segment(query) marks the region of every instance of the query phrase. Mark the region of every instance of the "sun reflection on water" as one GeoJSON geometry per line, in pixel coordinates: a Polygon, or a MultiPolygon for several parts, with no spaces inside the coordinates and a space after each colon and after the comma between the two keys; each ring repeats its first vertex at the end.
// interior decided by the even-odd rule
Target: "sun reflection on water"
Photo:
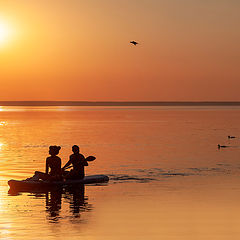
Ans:
{"type": "MultiPolygon", "coordinates": [[[[5,121],[0,121],[0,126],[6,126],[8,123],[5,121]]],[[[1,111],[1,110],[0,109],[0,111],[1,111]]]]}
{"type": "Polygon", "coordinates": [[[3,219],[5,220],[3,222],[1,218],[5,217],[6,213],[7,206],[8,202],[7,203],[5,192],[6,194],[6,187],[4,186],[2,186],[2,182],[0,182],[0,239],[10,239],[6,236],[9,236],[10,232],[9,229],[11,229],[11,224],[7,218],[3,219]]]}
{"type": "Polygon", "coordinates": [[[2,148],[4,145],[4,144],[0,142],[0,150],[2,150],[2,148]]]}

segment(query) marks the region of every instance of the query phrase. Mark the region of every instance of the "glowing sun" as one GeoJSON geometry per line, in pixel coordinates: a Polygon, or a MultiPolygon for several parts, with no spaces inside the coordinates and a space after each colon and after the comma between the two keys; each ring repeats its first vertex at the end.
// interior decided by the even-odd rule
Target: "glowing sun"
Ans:
{"type": "Polygon", "coordinates": [[[6,23],[2,21],[0,21],[0,46],[1,46],[8,42],[8,40],[9,42],[11,37],[12,31],[12,30],[10,26],[6,23]]]}

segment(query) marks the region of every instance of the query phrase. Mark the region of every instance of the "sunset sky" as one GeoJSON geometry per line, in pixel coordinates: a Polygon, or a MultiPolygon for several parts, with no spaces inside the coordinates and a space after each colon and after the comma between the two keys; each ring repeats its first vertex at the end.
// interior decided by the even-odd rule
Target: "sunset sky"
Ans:
{"type": "Polygon", "coordinates": [[[0,100],[61,100],[98,101],[240,101],[240,0],[234,0],[87,0],[0,0],[0,100]],[[130,44],[131,39],[140,43],[137,47],[130,44]]]}

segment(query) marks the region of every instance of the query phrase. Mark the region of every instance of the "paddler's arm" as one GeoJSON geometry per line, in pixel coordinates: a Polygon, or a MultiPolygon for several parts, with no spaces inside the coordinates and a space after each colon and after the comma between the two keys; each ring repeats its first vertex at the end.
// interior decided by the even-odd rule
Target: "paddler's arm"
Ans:
{"type": "Polygon", "coordinates": [[[87,161],[88,157],[85,158],[84,155],[80,154],[82,155],[82,162],[83,166],[88,166],[88,161],[87,163],[88,159],[87,161]]]}
{"type": "Polygon", "coordinates": [[[64,166],[62,169],[62,170],[66,170],[64,169],[66,168],[72,164],[71,158],[64,166]]]}
{"type": "Polygon", "coordinates": [[[48,174],[49,167],[48,162],[48,157],[46,160],[46,166],[45,173],[48,174]]]}

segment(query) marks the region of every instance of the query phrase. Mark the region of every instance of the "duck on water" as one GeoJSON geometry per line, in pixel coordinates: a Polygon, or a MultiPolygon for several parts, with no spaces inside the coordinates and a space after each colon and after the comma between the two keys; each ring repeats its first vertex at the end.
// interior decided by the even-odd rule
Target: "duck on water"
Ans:
{"type": "Polygon", "coordinates": [[[231,146],[222,145],[218,144],[218,149],[222,148],[226,148],[231,146]]]}

